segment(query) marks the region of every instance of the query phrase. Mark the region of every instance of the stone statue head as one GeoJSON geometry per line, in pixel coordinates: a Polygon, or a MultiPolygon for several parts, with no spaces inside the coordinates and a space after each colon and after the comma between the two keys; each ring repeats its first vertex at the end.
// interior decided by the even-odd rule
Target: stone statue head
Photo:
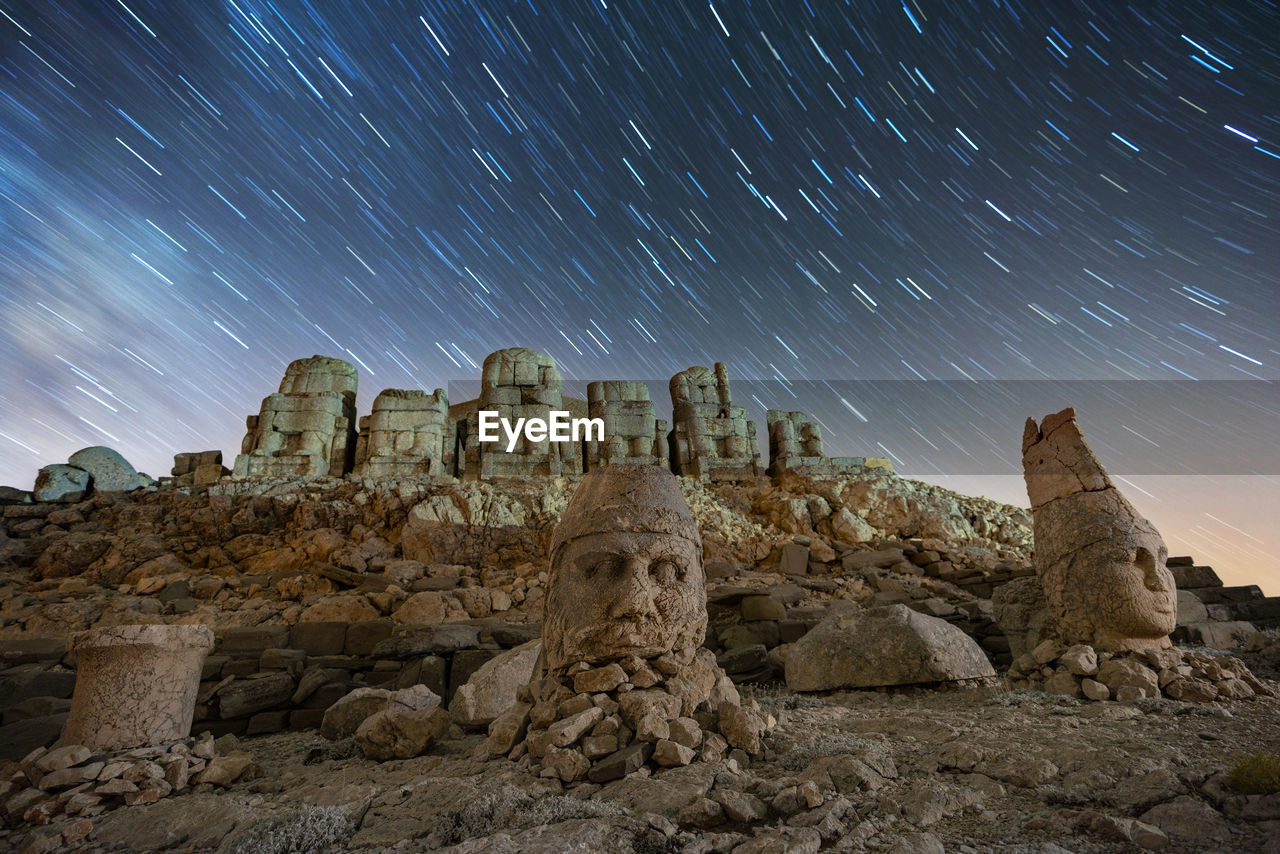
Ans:
{"type": "Polygon", "coordinates": [[[1100,649],[1113,651],[1170,647],[1169,634],[1176,626],[1177,606],[1175,582],[1166,565],[1167,549],[1157,529],[1117,490],[1083,438],[1072,409],[1046,417],[1040,426],[1030,419],[1023,440],[1024,471],[1033,508],[1037,570],[1057,632],[1067,643],[1089,643],[1100,649]]]}
{"type": "Polygon", "coordinates": [[[551,568],[543,622],[544,663],[549,673],[561,673],[576,662],[598,664],[632,655],[647,658],[669,652],[694,651],[705,636],[707,617],[701,538],[674,474],[657,465],[614,464],[589,472],[571,499],[554,534],[551,546],[551,568]]]}

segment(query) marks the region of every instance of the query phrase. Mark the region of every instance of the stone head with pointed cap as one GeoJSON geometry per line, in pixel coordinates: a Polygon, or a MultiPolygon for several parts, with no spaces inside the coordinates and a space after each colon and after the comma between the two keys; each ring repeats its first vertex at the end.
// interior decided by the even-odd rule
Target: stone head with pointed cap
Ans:
{"type": "Polygon", "coordinates": [[[700,534],[673,473],[657,465],[614,464],[589,472],[571,499],[554,534],[551,546],[551,568],[543,622],[543,660],[549,674],[563,673],[571,665],[582,661],[593,665],[630,656],[649,658],[670,652],[693,651],[701,644],[707,625],[706,597],[700,534]]]}

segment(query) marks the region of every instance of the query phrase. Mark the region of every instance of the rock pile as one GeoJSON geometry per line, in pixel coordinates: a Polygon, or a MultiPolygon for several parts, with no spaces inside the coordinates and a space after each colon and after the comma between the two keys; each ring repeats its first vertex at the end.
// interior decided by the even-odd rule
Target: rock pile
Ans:
{"type": "Polygon", "coordinates": [[[519,689],[517,703],[491,723],[485,749],[489,756],[506,756],[567,784],[588,780],[598,784],[623,777],[650,762],[657,767],[686,766],[696,759],[717,763],[736,750],[741,764],[763,752],[762,738],[777,722],[751,699],[743,703],[731,679],[716,665],[713,654],[702,648],[687,662],[670,653],[647,660],[632,656],[593,669],[584,663],[572,666],[564,676],[539,679],[519,689]]]}
{"type": "Polygon", "coordinates": [[[1032,650],[1019,656],[1008,671],[1011,686],[1095,701],[1110,700],[1128,702],[1142,698],[1164,698],[1194,703],[1276,696],[1273,690],[1255,677],[1244,662],[1234,656],[1210,654],[1177,648],[1114,652],[1100,651],[1085,643],[1067,646],[1053,640],[1045,640],[1032,650]]]}
{"type": "Polygon", "coordinates": [[[207,733],[199,740],[187,739],[162,745],[110,752],[95,752],[85,745],[68,744],[50,749],[38,748],[15,764],[14,773],[0,783],[0,800],[7,823],[44,825],[61,816],[81,818],[63,827],[63,842],[73,846],[88,836],[93,827],[91,819],[117,807],[153,803],[172,794],[181,793],[201,785],[224,788],[243,777],[256,773],[250,753],[236,749],[219,756],[212,735],[207,733]]]}

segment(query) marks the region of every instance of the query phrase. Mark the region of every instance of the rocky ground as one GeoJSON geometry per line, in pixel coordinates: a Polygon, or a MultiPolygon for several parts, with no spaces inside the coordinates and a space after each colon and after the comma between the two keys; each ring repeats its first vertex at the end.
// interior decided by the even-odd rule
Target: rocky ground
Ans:
{"type": "MultiPolygon", "coordinates": [[[[735,485],[681,484],[704,539],[711,623],[706,644],[746,698],[753,698],[779,721],[759,758],[735,757],[569,787],[506,759],[485,759],[483,726],[465,728],[451,695],[483,662],[538,635],[548,540],[578,479],[468,483],[252,480],[193,487],[164,483],[131,493],[100,493],[75,503],[39,504],[8,494],[0,529],[0,733],[20,736],[0,758],[5,811],[0,847],[24,852],[124,850],[261,851],[369,850],[701,852],[887,851],[1114,852],[1139,850],[1280,852],[1280,795],[1244,795],[1228,785],[1227,772],[1245,754],[1280,752],[1280,700],[1240,689],[1190,703],[1149,696],[1092,702],[1069,649],[1017,667],[1012,675],[1034,690],[1012,690],[1010,645],[992,619],[992,590],[1032,573],[1029,512],[873,471],[828,481],[794,477],[735,485]],[[147,758],[184,781],[150,802],[115,781],[115,800],[81,810],[91,791],[64,788],[27,818],[29,779],[16,760],[57,736],[75,675],[63,652],[68,634],[94,626],[152,622],[209,624],[220,640],[205,666],[195,730],[222,736],[147,758]],[[834,610],[898,603],[945,620],[976,639],[1001,672],[1000,687],[794,694],[777,682],[787,647],[834,610]],[[407,688],[421,683],[445,699],[457,724],[425,756],[372,762],[351,739],[327,741],[316,730],[328,702],[357,686],[407,688]]],[[[1271,629],[1233,650],[1274,695],[1280,670],[1280,641],[1271,629]]],[[[1189,564],[1181,571],[1206,598],[1193,619],[1233,627],[1229,589],[1189,564]]],[[[1224,685],[1237,665],[1213,666],[1223,650],[1196,647],[1183,657],[1197,677],[1224,685]]],[[[156,791],[139,769],[135,786],[156,791]]]]}
{"type": "Polygon", "coordinates": [[[1280,750],[1279,700],[1257,699],[1220,707],[1156,700],[1127,704],[1086,702],[1034,692],[985,688],[953,691],[849,692],[806,697],[767,684],[750,692],[780,719],[764,758],[743,767],[732,761],[635,774],[603,786],[587,783],[566,789],[558,780],[534,776],[507,760],[478,760],[484,736],[456,730],[426,757],[379,763],[364,759],[351,741],[328,742],[311,730],[219,743],[219,751],[247,750],[254,759],[247,773],[227,790],[204,784],[155,804],[118,809],[90,820],[70,818],[0,836],[0,846],[22,851],[164,850],[246,852],[329,850],[492,852],[813,852],[817,851],[976,852],[1280,851],[1280,795],[1246,796],[1232,791],[1226,773],[1240,754],[1280,750]]]}

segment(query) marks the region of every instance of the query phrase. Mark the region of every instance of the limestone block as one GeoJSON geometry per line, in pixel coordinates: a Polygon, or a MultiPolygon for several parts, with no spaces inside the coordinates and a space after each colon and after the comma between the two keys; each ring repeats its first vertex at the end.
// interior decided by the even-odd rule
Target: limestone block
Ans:
{"type": "Polygon", "coordinates": [[[669,385],[673,412],[673,428],[669,437],[673,470],[680,475],[715,480],[737,480],[758,477],[761,473],[760,455],[755,440],[755,426],[745,418],[745,409],[732,406],[726,368],[722,363],[716,363],[714,371],[701,366],[694,366],[672,377],[669,385]]]}
{"type": "Polygon", "coordinates": [[[360,434],[357,440],[354,471],[358,474],[371,477],[390,477],[424,475],[453,475],[455,470],[456,422],[449,415],[449,403],[444,391],[440,388],[429,394],[421,390],[385,389],[375,399],[371,414],[361,420],[360,434]]]}
{"type": "Polygon", "coordinates": [[[944,620],[919,613],[902,604],[831,615],[793,644],[787,656],[785,671],[788,687],[796,691],[809,691],[929,683],[992,677],[995,673],[988,659],[974,640],[944,620]]]}
{"type": "Polygon", "coordinates": [[[239,477],[260,475],[305,476],[341,475],[350,469],[357,443],[355,407],[357,375],[354,367],[340,360],[316,356],[290,363],[278,392],[264,398],[259,415],[246,419],[247,433],[233,471],[239,477]]]}
{"type": "Polygon", "coordinates": [[[71,708],[62,741],[69,744],[82,744],[100,752],[173,742],[189,736],[203,660],[213,646],[213,634],[206,626],[165,624],[101,627],[73,635],[67,647],[77,660],[77,680],[71,708]]]}

